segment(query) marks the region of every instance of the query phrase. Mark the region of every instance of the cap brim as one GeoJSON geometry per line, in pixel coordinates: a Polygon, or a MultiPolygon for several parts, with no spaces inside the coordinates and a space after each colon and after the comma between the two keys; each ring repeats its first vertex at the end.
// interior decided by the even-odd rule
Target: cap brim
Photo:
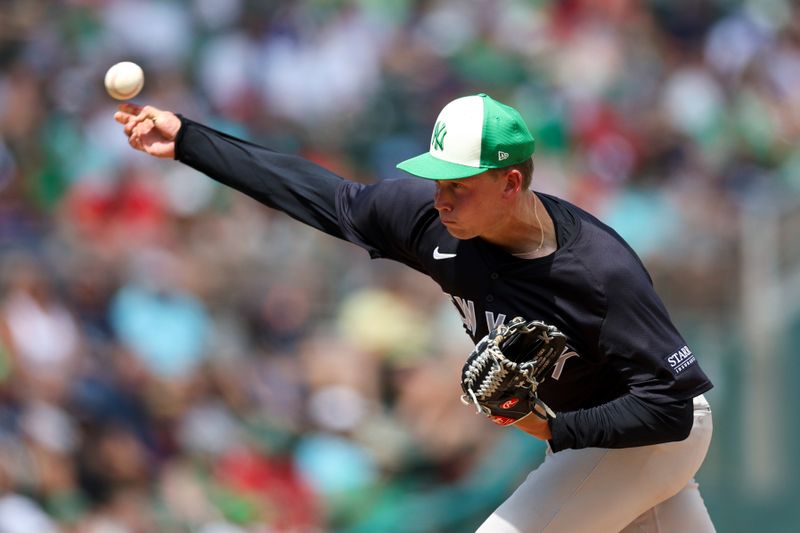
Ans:
{"type": "Polygon", "coordinates": [[[430,155],[430,153],[425,153],[399,163],[396,167],[402,170],[418,177],[434,180],[447,180],[465,178],[479,174],[489,169],[486,168],[469,166],[453,163],[439,159],[430,155]]]}

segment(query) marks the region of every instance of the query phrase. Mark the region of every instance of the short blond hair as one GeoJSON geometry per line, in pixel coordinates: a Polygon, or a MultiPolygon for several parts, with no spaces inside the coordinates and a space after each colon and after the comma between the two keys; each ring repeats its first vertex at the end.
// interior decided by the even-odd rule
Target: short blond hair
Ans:
{"type": "Polygon", "coordinates": [[[502,174],[509,170],[518,170],[523,177],[522,189],[525,190],[529,189],[531,185],[534,168],[533,157],[531,157],[522,162],[493,170],[493,174],[498,177],[502,174]]]}

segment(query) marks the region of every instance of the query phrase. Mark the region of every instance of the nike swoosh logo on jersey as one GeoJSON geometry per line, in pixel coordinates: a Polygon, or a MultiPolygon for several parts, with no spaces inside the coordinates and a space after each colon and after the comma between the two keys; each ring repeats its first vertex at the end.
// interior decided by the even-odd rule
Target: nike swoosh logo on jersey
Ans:
{"type": "Polygon", "coordinates": [[[448,259],[451,258],[456,257],[457,253],[443,253],[439,252],[439,248],[438,246],[434,249],[433,254],[433,258],[436,260],[448,259]]]}

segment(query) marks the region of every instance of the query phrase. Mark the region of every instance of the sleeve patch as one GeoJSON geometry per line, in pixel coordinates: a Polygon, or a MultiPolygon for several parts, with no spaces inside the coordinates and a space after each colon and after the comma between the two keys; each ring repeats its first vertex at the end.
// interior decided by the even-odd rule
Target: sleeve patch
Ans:
{"type": "Polygon", "coordinates": [[[667,364],[673,373],[676,376],[685,370],[696,362],[696,359],[691,350],[685,345],[678,350],[665,358],[667,364]]]}

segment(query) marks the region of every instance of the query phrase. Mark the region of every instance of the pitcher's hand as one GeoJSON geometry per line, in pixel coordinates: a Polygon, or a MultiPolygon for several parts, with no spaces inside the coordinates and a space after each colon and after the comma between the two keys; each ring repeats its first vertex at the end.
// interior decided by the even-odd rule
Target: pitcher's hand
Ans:
{"type": "Polygon", "coordinates": [[[152,106],[141,106],[130,103],[119,104],[118,110],[114,115],[115,120],[124,126],[124,132],[128,139],[129,144],[134,148],[156,157],[175,158],[175,140],[182,124],[179,119],[174,113],[158,109],[152,106]]]}

